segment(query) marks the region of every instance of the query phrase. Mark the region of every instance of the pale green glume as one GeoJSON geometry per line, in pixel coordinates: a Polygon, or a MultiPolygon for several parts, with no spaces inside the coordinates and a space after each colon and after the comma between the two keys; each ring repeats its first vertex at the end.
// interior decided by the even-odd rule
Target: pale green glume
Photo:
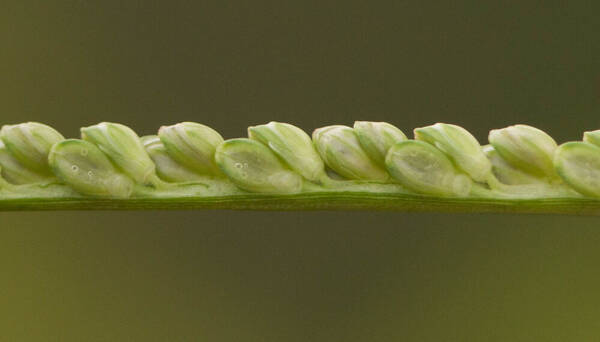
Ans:
{"type": "Polygon", "coordinates": [[[253,192],[272,193],[295,193],[300,191],[302,186],[302,181],[301,176],[285,168],[283,164],[277,157],[268,147],[261,143],[253,140],[242,138],[227,140],[218,147],[215,156],[216,162],[220,168],[229,178],[235,184],[244,190],[253,192]]]}
{"type": "Polygon", "coordinates": [[[26,167],[10,153],[2,141],[0,139],[0,167],[1,165],[0,175],[6,180],[14,184],[23,184],[45,182],[54,178],[46,173],[42,174],[26,167]]]}
{"type": "Polygon", "coordinates": [[[491,163],[494,176],[501,182],[508,185],[521,185],[539,183],[544,183],[543,179],[531,175],[511,165],[504,159],[500,156],[493,146],[488,144],[482,147],[482,150],[491,163]]]}
{"type": "Polygon", "coordinates": [[[248,134],[249,138],[261,142],[266,145],[293,170],[301,175],[308,180],[313,181],[317,181],[322,180],[325,175],[325,167],[323,162],[316,150],[310,137],[307,133],[295,126],[285,123],[272,122],[262,125],[252,126],[248,128],[248,134]]]}
{"type": "Polygon", "coordinates": [[[158,136],[154,135],[141,137],[141,142],[149,155],[156,166],[156,173],[164,180],[170,182],[185,182],[206,180],[204,176],[193,171],[184,165],[178,162],[174,159],[169,154],[158,136]]]}
{"type": "Polygon", "coordinates": [[[47,156],[52,146],[56,143],[65,140],[63,136],[53,128],[46,125],[34,122],[30,122],[14,125],[5,125],[0,130],[0,137],[7,149],[15,159],[32,171],[45,175],[51,174],[48,164],[47,156]]]}
{"type": "Polygon", "coordinates": [[[427,142],[436,147],[443,152],[453,161],[455,166],[465,172],[474,180],[480,182],[485,182],[489,180],[492,166],[489,160],[483,152],[479,143],[468,131],[459,126],[441,123],[435,125],[414,129],[415,139],[427,142]]]}
{"type": "Polygon", "coordinates": [[[396,143],[388,152],[385,160],[387,168],[392,176],[402,184],[411,190],[437,196],[456,196],[463,197],[469,194],[472,185],[470,179],[465,175],[457,172],[451,161],[445,154],[434,147],[424,142],[412,140],[396,143]]]}
{"type": "Polygon", "coordinates": [[[553,138],[541,130],[527,125],[516,125],[490,131],[488,138],[490,143],[503,159],[505,159],[509,164],[534,176],[543,177],[550,179],[556,178],[556,173],[553,163],[553,158],[557,145],[553,138]]]}
{"type": "Polygon", "coordinates": [[[596,130],[594,131],[590,131],[584,132],[583,141],[586,142],[587,142],[600,147],[600,130],[596,130]]]}
{"type": "Polygon", "coordinates": [[[173,159],[192,170],[200,174],[209,175],[221,175],[220,171],[215,162],[214,157],[216,149],[223,141],[222,136],[212,128],[198,123],[190,122],[184,122],[174,125],[161,127],[158,132],[158,136],[169,154],[173,159]]]}
{"type": "Polygon", "coordinates": [[[362,149],[377,163],[382,166],[385,164],[385,160],[388,150],[395,144],[402,141],[407,140],[406,135],[398,128],[388,123],[383,122],[356,121],[353,127],[362,149]]]}
{"type": "Polygon", "coordinates": [[[386,181],[389,177],[383,166],[381,167],[363,150],[353,129],[349,127],[340,125],[334,125],[317,129],[313,133],[312,137],[317,150],[327,166],[340,175],[349,179],[386,181]]]}
{"type": "Polygon", "coordinates": [[[554,157],[554,164],[558,173],[564,180],[568,184],[577,191],[585,195],[595,197],[600,197],[600,147],[584,142],[569,142],[558,147],[554,157]]]}
{"type": "Polygon", "coordinates": [[[122,171],[137,182],[144,184],[153,182],[155,179],[155,165],[145,150],[137,134],[127,126],[120,124],[104,122],[96,125],[82,128],[81,133],[83,140],[93,143],[122,171]]]}
{"type": "Polygon", "coordinates": [[[52,169],[59,179],[68,184],[77,191],[83,194],[92,196],[124,198],[129,197],[133,191],[134,183],[132,179],[118,172],[104,153],[95,145],[86,141],[75,139],[68,139],[54,145],[49,154],[49,163],[52,169]]]}

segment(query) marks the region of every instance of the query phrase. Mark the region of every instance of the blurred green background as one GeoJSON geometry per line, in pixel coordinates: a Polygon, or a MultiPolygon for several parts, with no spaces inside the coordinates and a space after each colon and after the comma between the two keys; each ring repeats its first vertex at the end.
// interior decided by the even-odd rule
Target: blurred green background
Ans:
{"type": "MultiPolygon", "coordinates": [[[[0,341],[588,341],[600,339],[600,218],[567,216],[457,215],[356,212],[307,212],[156,211],[152,212],[44,212],[0,213],[0,341]]],[[[593,1],[547,2],[531,1],[394,1],[384,2],[302,1],[79,1],[10,1],[0,4],[0,124],[37,120],[52,125],[67,136],[78,136],[79,127],[103,121],[117,121],[135,128],[140,135],[154,133],[160,125],[193,120],[212,126],[227,138],[245,136],[247,126],[275,120],[293,123],[309,131],[328,124],[351,124],[355,120],[389,121],[411,134],[411,129],[440,121],[462,125],[485,143],[488,130],[522,122],[544,129],[559,142],[580,139],[583,131],[600,128],[600,3],[593,1]]]]}

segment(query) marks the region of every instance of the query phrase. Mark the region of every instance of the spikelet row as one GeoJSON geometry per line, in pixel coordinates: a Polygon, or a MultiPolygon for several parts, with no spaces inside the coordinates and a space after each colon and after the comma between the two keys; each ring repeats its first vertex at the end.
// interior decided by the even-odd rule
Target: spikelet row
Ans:
{"type": "Polygon", "coordinates": [[[84,196],[124,198],[135,196],[138,188],[161,190],[188,183],[217,182],[230,182],[243,191],[254,193],[298,193],[314,187],[335,188],[347,182],[358,182],[378,184],[398,184],[408,191],[417,194],[445,197],[468,197],[484,192],[501,197],[519,196],[540,197],[566,195],[600,197],[600,131],[585,132],[583,140],[559,145],[545,132],[527,125],[517,125],[490,131],[487,145],[483,146],[465,129],[456,125],[439,123],[414,130],[414,139],[410,139],[398,128],[388,123],[357,121],[353,127],[336,125],[315,129],[311,136],[298,127],[285,123],[274,122],[248,127],[248,138],[225,139],[213,129],[198,123],[186,122],[160,128],[157,135],[140,137],[129,127],[115,123],[102,123],[81,129],[81,139],[66,139],[54,129],[46,125],[33,122],[3,126],[0,132],[0,189],[7,188],[14,192],[27,185],[57,183],[67,186],[84,196]]]}

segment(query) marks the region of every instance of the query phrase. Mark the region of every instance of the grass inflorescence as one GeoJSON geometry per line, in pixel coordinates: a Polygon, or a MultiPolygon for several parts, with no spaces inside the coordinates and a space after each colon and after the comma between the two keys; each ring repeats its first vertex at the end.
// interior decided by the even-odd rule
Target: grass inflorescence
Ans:
{"type": "Polygon", "coordinates": [[[559,145],[545,132],[527,125],[517,125],[490,131],[488,144],[483,146],[465,129],[456,125],[439,123],[414,130],[414,139],[410,139],[398,128],[388,123],[357,121],[353,127],[337,125],[315,129],[311,137],[301,129],[290,124],[276,122],[248,127],[248,138],[225,139],[214,129],[198,123],[187,122],[161,127],[156,135],[140,137],[130,128],[121,124],[105,122],[82,128],[80,139],[66,139],[56,130],[46,125],[32,122],[5,126],[0,130],[0,210],[222,208],[226,209],[307,210],[322,209],[472,212],[503,212],[600,213],[600,131],[585,132],[583,140],[559,145]]]}

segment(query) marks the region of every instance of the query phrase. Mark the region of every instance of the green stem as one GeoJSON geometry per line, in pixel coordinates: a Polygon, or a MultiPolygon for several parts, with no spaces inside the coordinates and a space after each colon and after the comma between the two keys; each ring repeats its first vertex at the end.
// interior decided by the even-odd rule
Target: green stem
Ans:
{"type": "Polygon", "coordinates": [[[475,186],[469,198],[447,198],[427,196],[410,193],[397,184],[381,184],[370,182],[348,182],[333,188],[308,185],[299,194],[258,194],[241,191],[232,184],[221,180],[208,180],[200,184],[179,184],[177,189],[158,190],[141,186],[137,188],[133,197],[128,199],[94,198],[79,195],[63,185],[31,185],[23,186],[17,191],[9,191],[5,188],[0,190],[0,211],[37,210],[139,210],[160,209],[167,210],[192,209],[278,210],[365,210],[415,212],[481,213],[487,212],[504,213],[537,213],[591,215],[600,215],[600,200],[575,196],[564,195],[539,198],[501,198],[493,191],[481,186],[475,186]]]}
{"type": "Polygon", "coordinates": [[[76,197],[67,197],[43,198],[38,197],[5,199],[0,200],[0,211],[35,210],[139,210],[158,209],[167,210],[190,209],[225,209],[248,210],[373,210],[384,211],[419,212],[478,213],[492,212],[497,213],[535,213],[589,215],[600,215],[600,200],[584,198],[518,199],[446,198],[437,198],[425,196],[391,193],[339,192],[316,192],[288,195],[251,194],[224,196],[189,196],[154,198],[99,199],[76,197]]]}

